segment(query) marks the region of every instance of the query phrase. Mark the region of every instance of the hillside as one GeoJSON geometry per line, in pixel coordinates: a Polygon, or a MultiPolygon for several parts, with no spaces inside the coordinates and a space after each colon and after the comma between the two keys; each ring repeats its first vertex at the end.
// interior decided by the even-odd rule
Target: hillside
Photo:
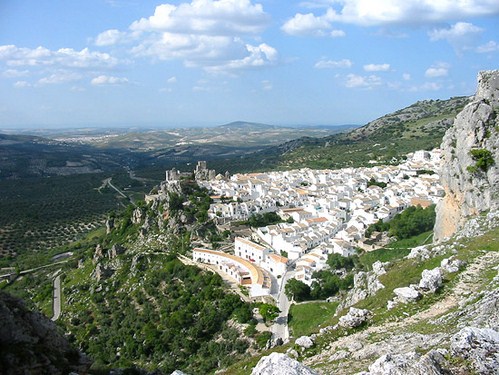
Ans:
{"type": "Polygon", "coordinates": [[[455,117],[469,101],[469,97],[457,97],[446,100],[430,100],[418,102],[408,107],[382,117],[352,131],[320,138],[307,137],[285,143],[271,150],[266,150],[254,156],[263,169],[277,168],[286,169],[305,167],[318,168],[330,168],[355,167],[379,164],[390,164],[397,163],[407,153],[422,149],[431,149],[439,146],[445,132],[452,124],[455,117]]]}

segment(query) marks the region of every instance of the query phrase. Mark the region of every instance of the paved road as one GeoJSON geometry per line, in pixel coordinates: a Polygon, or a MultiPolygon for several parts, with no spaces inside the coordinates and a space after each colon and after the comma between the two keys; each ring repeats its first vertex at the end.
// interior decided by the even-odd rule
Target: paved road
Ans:
{"type": "Polygon", "coordinates": [[[60,316],[61,312],[61,290],[60,275],[57,275],[53,282],[53,314],[54,314],[51,320],[54,321],[58,320],[60,316]]]}
{"type": "Polygon", "coordinates": [[[288,280],[294,276],[294,271],[287,271],[284,275],[278,295],[277,300],[277,305],[281,312],[275,321],[272,327],[272,343],[275,344],[278,340],[284,343],[289,342],[289,338],[288,315],[290,306],[290,302],[284,292],[285,286],[288,280]]]}

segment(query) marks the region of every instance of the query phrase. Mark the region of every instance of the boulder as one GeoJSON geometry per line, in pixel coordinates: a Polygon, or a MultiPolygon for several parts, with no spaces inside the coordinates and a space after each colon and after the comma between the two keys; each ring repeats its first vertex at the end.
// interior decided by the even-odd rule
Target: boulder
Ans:
{"type": "Polygon", "coordinates": [[[302,336],[297,339],[296,338],[295,344],[301,347],[306,349],[310,348],[314,345],[314,341],[308,336],[302,336]]]}
{"type": "Polygon", "coordinates": [[[372,312],[366,309],[361,309],[350,307],[349,312],[345,315],[339,318],[339,325],[346,328],[354,328],[359,326],[365,323],[372,316],[372,312]]]}
{"type": "Polygon", "coordinates": [[[253,375],[316,375],[317,373],[308,367],[282,353],[273,352],[268,356],[262,357],[253,369],[251,373],[253,375]]]}
{"type": "Polygon", "coordinates": [[[483,328],[465,327],[451,338],[451,351],[452,355],[461,357],[470,362],[476,371],[481,374],[496,374],[499,367],[499,332],[489,328],[483,328]]]}
{"type": "Polygon", "coordinates": [[[405,303],[409,303],[414,302],[420,299],[421,298],[421,294],[416,290],[412,287],[400,287],[402,288],[398,288],[394,289],[394,292],[400,302],[405,303]]]}
{"type": "Polygon", "coordinates": [[[438,267],[431,270],[424,269],[422,273],[422,277],[419,284],[419,288],[435,293],[437,289],[441,287],[443,282],[441,269],[438,267]]]}
{"type": "Polygon", "coordinates": [[[442,260],[441,263],[440,268],[441,266],[442,270],[448,273],[454,273],[459,271],[464,267],[466,263],[465,262],[455,258],[453,255],[452,257],[448,258],[442,260]]]}

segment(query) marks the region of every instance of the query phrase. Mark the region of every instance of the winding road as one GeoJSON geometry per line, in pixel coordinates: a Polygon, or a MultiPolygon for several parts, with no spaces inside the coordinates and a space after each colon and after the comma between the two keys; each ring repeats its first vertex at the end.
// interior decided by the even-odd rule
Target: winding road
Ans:
{"type": "Polygon", "coordinates": [[[288,270],[283,276],[281,283],[281,287],[277,296],[277,305],[281,312],[277,318],[272,326],[272,342],[275,346],[278,342],[285,343],[289,341],[289,337],[288,316],[290,306],[290,302],[285,293],[285,286],[288,280],[293,277],[295,272],[288,270]]]}
{"type": "Polygon", "coordinates": [[[57,275],[54,280],[53,283],[53,316],[50,320],[55,321],[59,319],[61,312],[61,288],[60,275],[57,275]]]}

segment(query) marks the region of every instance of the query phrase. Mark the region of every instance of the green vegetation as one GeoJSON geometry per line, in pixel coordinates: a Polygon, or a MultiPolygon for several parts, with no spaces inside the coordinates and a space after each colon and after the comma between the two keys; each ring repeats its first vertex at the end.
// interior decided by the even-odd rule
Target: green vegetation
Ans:
{"type": "Polygon", "coordinates": [[[300,302],[309,299],[311,290],[309,286],[301,281],[293,278],[286,283],[285,288],[285,293],[289,300],[295,300],[296,302],[300,302]]]}
{"type": "Polygon", "coordinates": [[[467,167],[468,172],[473,174],[479,172],[477,171],[487,172],[490,167],[495,163],[492,153],[486,149],[473,149],[469,152],[475,162],[475,164],[467,167]]]}
{"type": "Polygon", "coordinates": [[[93,359],[98,367],[116,366],[123,367],[137,366],[151,370],[158,368],[167,374],[181,367],[191,373],[208,373],[216,367],[219,360],[225,366],[248,349],[249,343],[240,333],[225,323],[232,317],[245,324],[251,319],[250,306],[242,302],[238,296],[225,292],[222,279],[216,274],[205,272],[196,267],[183,265],[173,255],[159,254],[136,257],[126,256],[121,258],[122,265],[113,275],[99,283],[93,280],[72,280],[78,275],[70,273],[66,276],[64,294],[68,302],[65,308],[64,323],[72,333],[73,341],[93,359]],[[144,284],[138,280],[147,280],[144,284]]]}
{"type": "Polygon", "coordinates": [[[313,333],[317,333],[318,330],[324,322],[324,321],[333,316],[338,305],[338,302],[305,302],[307,303],[295,304],[291,306],[288,318],[289,326],[294,337],[299,337],[305,335],[309,335],[313,333]]]}
{"type": "Polygon", "coordinates": [[[259,214],[259,213],[251,215],[247,221],[243,223],[245,224],[256,228],[259,227],[263,227],[283,222],[281,218],[277,213],[273,212],[266,212],[268,213],[259,214]]]}
{"type": "Polygon", "coordinates": [[[379,182],[374,179],[374,177],[371,177],[367,184],[368,188],[370,186],[377,186],[384,189],[387,185],[387,183],[383,182],[379,182]]]}
{"type": "Polygon", "coordinates": [[[259,312],[262,317],[263,317],[265,323],[266,322],[270,322],[277,318],[280,312],[279,308],[276,306],[271,304],[265,303],[260,303],[258,306],[259,312]]]}
{"type": "Polygon", "coordinates": [[[421,206],[412,206],[405,209],[402,213],[398,214],[389,222],[384,222],[380,220],[376,223],[369,226],[366,231],[366,237],[370,237],[374,231],[383,232],[388,232],[390,236],[393,236],[400,240],[410,238],[430,230],[434,227],[435,221],[435,205],[432,205],[426,208],[422,208],[421,206]]]}

